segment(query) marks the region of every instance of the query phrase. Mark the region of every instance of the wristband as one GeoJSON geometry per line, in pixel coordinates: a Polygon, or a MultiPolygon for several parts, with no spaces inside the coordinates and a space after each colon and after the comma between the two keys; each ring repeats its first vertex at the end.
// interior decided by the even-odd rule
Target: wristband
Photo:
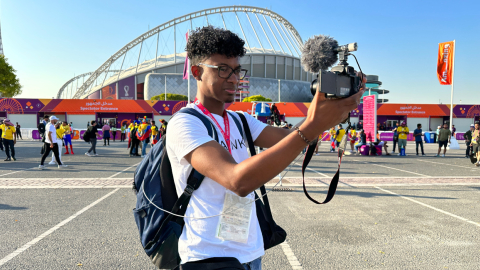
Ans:
{"type": "Polygon", "coordinates": [[[296,125],[294,128],[298,133],[301,138],[309,145],[313,144],[313,141],[309,141],[300,130],[296,125]]]}

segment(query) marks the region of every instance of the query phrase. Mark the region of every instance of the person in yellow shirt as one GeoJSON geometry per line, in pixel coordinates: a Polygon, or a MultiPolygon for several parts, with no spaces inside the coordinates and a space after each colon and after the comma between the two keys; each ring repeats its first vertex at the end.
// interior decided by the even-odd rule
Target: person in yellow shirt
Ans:
{"type": "Polygon", "coordinates": [[[64,131],[64,133],[63,138],[66,150],[67,151],[63,154],[70,154],[68,149],[68,145],[70,145],[71,154],[73,155],[74,154],[73,150],[72,141],[71,142],[72,136],[72,129],[70,125],[65,121],[66,122],[63,122],[61,127],[64,131]]]}
{"type": "Polygon", "coordinates": [[[345,135],[346,131],[343,128],[341,124],[338,125],[338,130],[337,130],[335,138],[336,140],[336,146],[339,147],[344,135],[345,135]]]}
{"type": "Polygon", "coordinates": [[[16,131],[15,126],[11,123],[9,119],[5,118],[3,123],[0,127],[2,131],[2,135],[0,144],[2,140],[5,148],[5,152],[7,157],[4,161],[10,161],[12,160],[16,161],[15,154],[15,149],[14,145],[16,144],[16,135],[15,137],[16,131]]]}
{"type": "MultiPolygon", "coordinates": [[[[399,153],[403,147],[404,148],[406,152],[407,138],[409,133],[409,129],[406,125],[405,121],[404,120],[401,124],[401,126],[397,128],[398,139],[399,153]]],[[[401,153],[397,154],[400,155],[400,154],[401,153]]]]}
{"type": "Polygon", "coordinates": [[[158,142],[159,138],[159,132],[158,128],[155,124],[155,121],[151,120],[151,143],[152,147],[158,142]]]}
{"type": "Polygon", "coordinates": [[[350,141],[351,149],[350,153],[354,154],[354,146],[357,139],[357,134],[356,130],[352,128],[350,131],[350,141]]]}
{"type": "MultiPolygon", "coordinates": [[[[63,140],[63,137],[66,131],[65,130],[62,125],[60,121],[59,121],[55,124],[56,132],[56,143],[58,147],[59,151],[59,158],[61,162],[61,148],[63,140]]],[[[49,161],[49,165],[53,165],[57,164],[54,153],[52,153],[52,159],[50,163],[49,161]]]]}

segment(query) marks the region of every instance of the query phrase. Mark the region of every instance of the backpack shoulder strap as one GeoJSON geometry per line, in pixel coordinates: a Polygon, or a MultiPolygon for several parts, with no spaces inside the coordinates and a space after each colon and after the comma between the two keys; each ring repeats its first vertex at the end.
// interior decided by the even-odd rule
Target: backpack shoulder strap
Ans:
{"type": "Polygon", "coordinates": [[[235,114],[229,111],[226,112],[231,116],[235,123],[240,133],[242,138],[244,138],[244,134],[242,124],[241,126],[240,122],[237,118],[237,116],[235,116],[235,114]]]}
{"type": "MultiPolygon", "coordinates": [[[[253,139],[251,133],[248,123],[245,116],[242,112],[237,112],[243,124],[243,127],[245,131],[245,137],[246,137],[251,156],[257,155],[256,154],[256,152],[253,139]]],[[[263,184],[260,188],[260,190],[262,195],[265,208],[266,212],[266,217],[269,222],[268,223],[270,224],[272,232],[275,231],[273,227],[273,224],[275,224],[273,220],[273,216],[271,212],[271,208],[270,207],[268,198],[266,194],[266,189],[264,185],[263,184]]],[[[255,192],[256,197],[258,197],[256,193],[255,192]]]]}

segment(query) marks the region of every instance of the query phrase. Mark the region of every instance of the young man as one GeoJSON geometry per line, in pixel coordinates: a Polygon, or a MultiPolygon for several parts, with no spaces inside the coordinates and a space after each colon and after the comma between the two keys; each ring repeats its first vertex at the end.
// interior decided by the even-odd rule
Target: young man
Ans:
{"type": "MultiPolygon", "coordinates": [[[[59,120],[55,125],[56,132],[55,137],[56,135],[56,142],[58,149],[58,157],[61,162],[61,148],[64,132],[65,134],[65,130],[61,124],[59,120]]],[[[49,165],[53,165],[56,164],[55,159],[56,158],[53,152],[52,155],[52,159],[50,163],[49,161],[49,165]]]]}
{"type": "Polygon", "coordinates": [[[23,140],[21,133],[21,127],[17,121],[16,123],[16,127],[15,125],[16,133],[16,138],[21,137],[19,138],[23,140]]]}
{"type": "Polygon", "coordinates": [[[217,130],[219,135],[219,143],[209,136],[201,120],[188,114],[177,114],[169,123],[166,145],[178,194],[182,194],[186,186],[186,181],[192,167],[206,177],[191,199],[185,215],[197,217],[217,215],[232,205],[229,201],[248,201],[251,206],[246,215],[236,216],[247,221],[249,225],[244,231],[229,234],[222,230],[217,230],[219,223],[222,229],[225,221],[219,217],[203,219],[187,219],[178,243],[178,249],[182,264],[217,257],[234,257],[248,269],[261,269],[261,258],[264,254],[263,240],[256,214],[253,191],[277,176],[283,170],[297,157],[299,152],[315,139],[325,130],[345,119],[349,111],[356,108],[363,91],[349,98],[332,100],[325,100],[324,96],[317,94],[313,99],[306,118],[295,130],[290,130],[268,126],[245,113],[256,146],[268,148],[261,153],[250,158],[245,144],[233,120],[225,110],[225,103],[233,102],[239,81],[247,74],[240,65],[240,57],[245,55],[244,41],[230,31],[208,26],[194,31],[188,38],[187,51],[191,66],[191,72],[197,81],[197,94],[195,102],[186,106],[195,109],[209,119],[217,130]]]}
{"type": "Polygon", "coordinates": [[[2,125],[0,125],[0,129],[2,130],[2,137],[3,144],[5,148],[5,153],[7,157],[4,161],[10,161],[12,160],[16,161],[15,154],[15,150],[16,138],[15,134],[16,130],[14,126],[10,121],[9,119],[5,118],[2,125]]]}
{"type": "MultiPolygon", "coordinates": [[[[401,148],[404,148],[406,152],[407,138],[409,133],[409,129],[406,125],[406,123],[404,120],[401,124],[401,126],[397,128],[398,138],[399,156],[401,153],[401,148]]],[[[406,153],[405,155],[407,155],[406,153]]]]}
{"type": "Polygon", "coordinates": [[[44,162],[45,160],[48,156],[51,151],[53,151],[56,161],[58,165],[58,168],[63,168],[68,166],[64,165],[61,161],[59,157],[59,150],[57,143],[57,139],[55,125],[59,119],[55,116],[51,116],[50,118],[50,122],[46,125],[45,144],[45,151],[41,159],[41,164],[39,165],[39,169],[42,170],[44,169],[44,162]]]}
{"type": "Polygon", "coordinates": [[[419,155],[418,148],[420,144],[421,148],[422,156],[426,156],[424,153],[423,143],[422,136],[422,126],[421,124],[417,124],[417,129],[415,129],[413,135],[415,139],[416,145],[416,154],[417,156],[419,155]]]}
{"type": "Polygon", "coordinates": [[[357,139],[357,134],[356,130],[352,128],[350,131],[350,143],[351,149],[350,153],[353,154],[354,152],[354,146],[357,139]]]}
{"type": "Polygon", "coordinates": [[[470,128],[464,135],[466,147],[466,156],[464,157],[468,158],[470,157],[470,153],[472,150],[471,151],[472,145],[471,147],[472,140],[472,136],[475,129],[475,125],[471,123],[470,128]]]}
{"type": "Polygon", "coordinates": [[[438,140],[439,148],[436,157],[439,157],[440,155],[441,149],[443,145],[444,149],[442,157],[445,157],[446,152],[448,143],[450,143],[451,132],[448,128],[448,124],[444,124],[442,129],[439,131],[438,140]]]}
{"type": "Polygon", "coordinates": [[[151,120],[150,125],[151,123],[151,136],[150,141],[151,139],[151,145],[152,147],[157,143],[160,138],[160,132],[158,128],[155,124],[155,121],[151,120]]]}
{"type": "Polygon", "coordinates": [[[472,142],[471,144],[473,153],[475,153],[477,158],[477,162],[475,165],[476,167],[480,166],[480,126],[479,122],[475,122],[475,130],[473,131],[472,138],[472,142]]]}
{"type": "Polygon", "coordinates": [[[396,146],[398,142],[398,132],[399,124],[397,121],[395,128],[392,130],[394,134],[393,135],[393,149],[391,153],[395,153],[396,146]]]}
{"type": "Polygon", "coordinates": [[[93,152],[93,156],[97,156],[99,155],[96,152],[97,137],[99,137],[99,135],[98,130],[95,119],[91,121],[91,126],[88,127],[87,130],[89,132],[90,138],[91,147],[90,148],[85,154],[85,155],[90,156],[92,156],[90,153],[93,152]]]}

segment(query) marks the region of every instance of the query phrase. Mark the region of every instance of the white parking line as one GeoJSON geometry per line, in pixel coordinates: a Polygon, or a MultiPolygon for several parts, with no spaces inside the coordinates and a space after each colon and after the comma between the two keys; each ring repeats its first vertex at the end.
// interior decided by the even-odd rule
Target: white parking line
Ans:
{"type": "Polygon", "coordinates": [[[34,167],[32,168],[26,169],[12,172],[0,175],[0,176],[4,176],[20,172],[30,170],[37,168],[38,167],[34,167]]]}
{"type": "Polygon", "coordinates": [[[36,238],[22,246],[12,253],[0,260],[0,266],[4,265],[6,263],[15,257],[40,241],[44,238],[63,226],[65,225],[75,218],[94,206],[114,193],[120,189],[118,188],[102,197],[96,201],[87,206],[68,218],[64,220],[52,228],[48,230],[36,238]]]}
{"type": "Polygon", "coordinates": [[[471,170],[475,169],[475,165],[474,167],[473,163],[471,167],[456,165],[452,164],[448,164],[437,162],[429,161],[420,159],[416,159],[419,161],[431,163],[437,164],[445,166],[453,166],[462,168],[473,169],[471,170]]]}
{"type": "Polygon", "coordinates": [[[396,168],[386,166],[377,164],[370,162],[361,161],[357,160],[354,160],[352,161],[363,162],[366,164],[374,165],[375,166],[382,167],[394,170],[396,170],[409,173],[425,177],[430,177],[430,176],[422,174],[417,173],[404,170],[396,168]]]}
{"type": "Polygon", "coordinates": [[[113,175],[109,177],[107,177],[107,179],[109,178],[113,178],[118,175],[125,171],[129,170],[129,169],[134,167],[140,164],[141,162],[138,163],[133,165],[113,175]]]}
{"type": "Polygon", "coordinates": [[[418,201],[404,196],[398,194],[388,190],[376,186],[374,187],[387,193],[389,193],[398,196],[402,198],[421,205],[439,212],[450,216],[461,220],[474,225],[480,227],[480,223],[475,222],[459,216],[443,210],[436,208],[432,206],[418,201]]]}
{"type": "Polygon", "coordinates": [[[296,269],[295,270],[299,269],[303,269],[303,268],[295,255],[288,244],[288,242],[286,241],[280,244],[281,248],[282,246],[283,251],[286,256],[289,263],[292,267],[292,269],[296,269]]]}

